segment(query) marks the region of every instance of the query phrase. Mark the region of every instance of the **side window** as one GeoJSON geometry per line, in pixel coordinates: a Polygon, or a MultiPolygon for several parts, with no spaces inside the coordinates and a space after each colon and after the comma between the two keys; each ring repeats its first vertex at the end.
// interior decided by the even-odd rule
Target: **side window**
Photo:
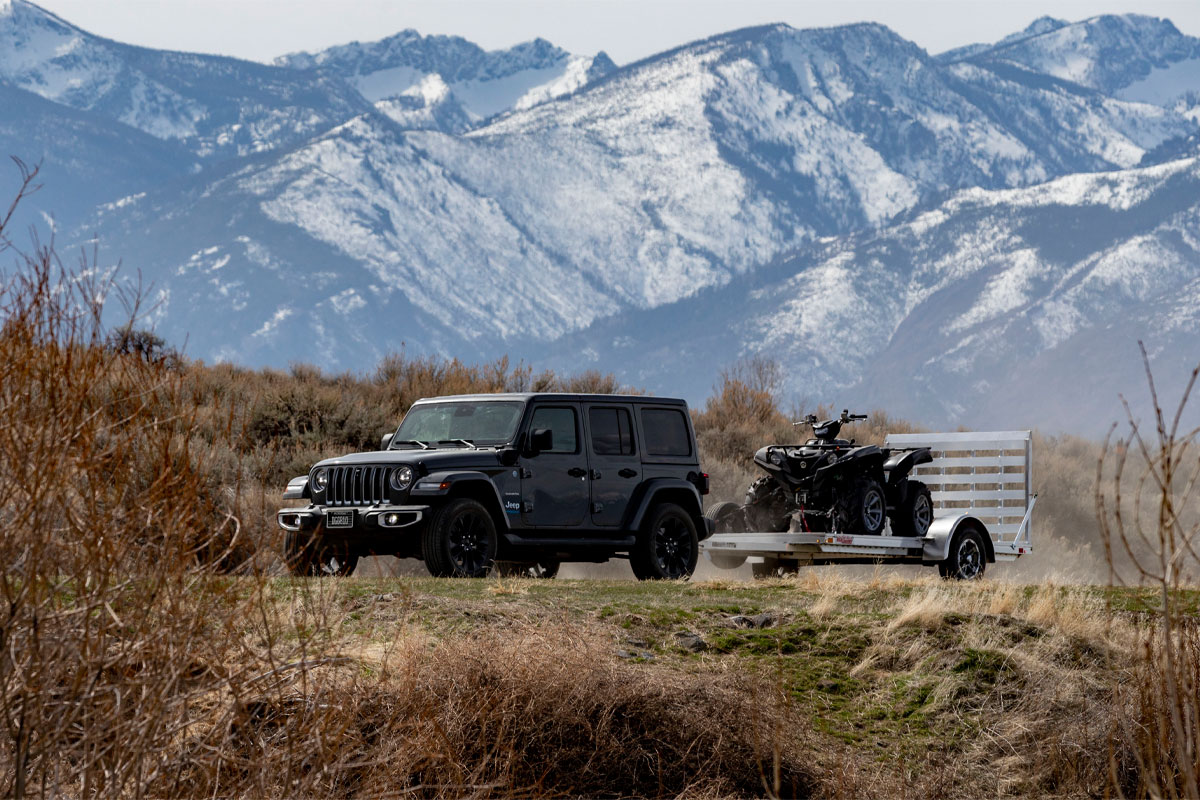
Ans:
{"type": "Polygon", "coordinates": [[[577,419],[574,409],[567,407],[551,407],[541,406],[534,410],[529,428],[531,432],[537,429],[550,429],[553,433],[553,449],[544,452],[550,453],[578,453],[577,419]]]}
{"type": "Polygon", "coordinates": [[[589,413],[589,423],[591,435],[592,451],[597,455],[631,455],[635,453],[631,420],[628,410],[621,408],[590,408],[589,413]]]}
{"type": "Polygon", "coordinates": [[[649,455],[670,456],[691,456],[691,445],[687,425],[682,412],[671,409],[648,409],[641,410],[641,418],[645,439],[645,450],[649,455]]]}

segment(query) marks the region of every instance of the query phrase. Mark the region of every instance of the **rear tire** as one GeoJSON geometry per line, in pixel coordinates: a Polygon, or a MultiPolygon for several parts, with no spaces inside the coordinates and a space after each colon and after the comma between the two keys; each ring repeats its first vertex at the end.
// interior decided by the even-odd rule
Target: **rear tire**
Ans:
{"type": "Polygon", "coordinates": [[[842,532],[854,535],[881,535],[886,524],[886,498],[879,482],[870,478],[860,477],[855,481],[851,490],[844,496],[838,497],[837,510],[839,525],[842,532]]]}
{"type": "Polygon", "coordinates": [[[908,480],[905,491],[905,499],[899,506],[892,518],[892,533],[897,536],[912,537],[925,537],[933,518],[933,508],[930,490],[922,481],[908,480]]]}
{"type": "Polygon", "coordinates": [[[684,509],[674,503],[662,503],[653,508],[642,529],[630,557],[630,563],[636,577],[640,580],[677,580],[690,578],[695,570],[699,553],[699,541],[694,520],[684,509]]]}
{"type": "Polygon", "coordinates": [[[430,574],[439,577],[486,577],[493,567],[498,544],[498,539],[495,524],[488,510],[480,502],[467,498],[459,498],[450,501],[438,511],[422,534],[422,556],[430,574]]]}
{"type": "Polygon", "coordinates": [[[939,573],[942,577],[957,580],[977,580],[982,578],[986,570],[987,560],[987,550],[981,533],[975,527],[966,527],[957,533],[951,543],[947,560],[938,563],[939,573]]]}

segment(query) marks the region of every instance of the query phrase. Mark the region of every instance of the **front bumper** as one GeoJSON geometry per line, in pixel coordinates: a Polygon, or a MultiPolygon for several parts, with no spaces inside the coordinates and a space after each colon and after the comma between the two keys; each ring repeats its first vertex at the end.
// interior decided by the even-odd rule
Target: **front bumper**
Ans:
{"type": "Polygon", "coordinates": [[[380,505],[365,507],[328,507],[311,505],[306,507],[281,509],[277,513],[277,522],[282,529],[289,531],[306,531],[314,529],[321,523],[326,523],[326,529],[331,532],[350,532],[367,530],[375,532],[404,529],[419,524],[428,514],[431,507],[427,505],[380,505]],[[345,516],[349,511],[351,524],[330,525],[327,518],[330,514],[345,516]]]}

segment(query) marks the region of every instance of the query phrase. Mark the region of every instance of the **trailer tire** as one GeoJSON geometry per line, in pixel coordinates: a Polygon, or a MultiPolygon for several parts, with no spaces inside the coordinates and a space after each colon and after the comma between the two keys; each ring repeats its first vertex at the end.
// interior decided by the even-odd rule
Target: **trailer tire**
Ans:
{"type": "Polygon", "coordinates": [[[987,558],[986,545],[983,540],[983,535],[972,525],[964,525],[955,535],[951,543],[947,559],[938,563],[939,574],[944,578],[958,580],[977,580],[982,578],[986,570],[987,558]]]}

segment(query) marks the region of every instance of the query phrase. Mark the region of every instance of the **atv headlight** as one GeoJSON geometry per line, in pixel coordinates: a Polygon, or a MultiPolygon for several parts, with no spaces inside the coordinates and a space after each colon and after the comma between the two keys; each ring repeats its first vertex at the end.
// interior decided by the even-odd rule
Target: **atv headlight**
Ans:
{"type": "Polygon", "coordinates": [[[771,463],[777,466],[781,466],[784,462],[784,456],[782,452],[778,450],[771,450],[768,457],[771,463]]]}
{"type": "Polygon", "coordinates": [[[402,466],[393,470],[390,475],[390,484],[393,489],[401,492],[406,490],[411,486],[413,478],[413,471],[411,467],[407,466],[402,466]]]}
{"type": "Polygon", "coordinates": [[[322,468],[314,471],[312,478],[312,487],[315,491],[322,492],[327,488],[329,476],[327,469],[322,468]]]}

